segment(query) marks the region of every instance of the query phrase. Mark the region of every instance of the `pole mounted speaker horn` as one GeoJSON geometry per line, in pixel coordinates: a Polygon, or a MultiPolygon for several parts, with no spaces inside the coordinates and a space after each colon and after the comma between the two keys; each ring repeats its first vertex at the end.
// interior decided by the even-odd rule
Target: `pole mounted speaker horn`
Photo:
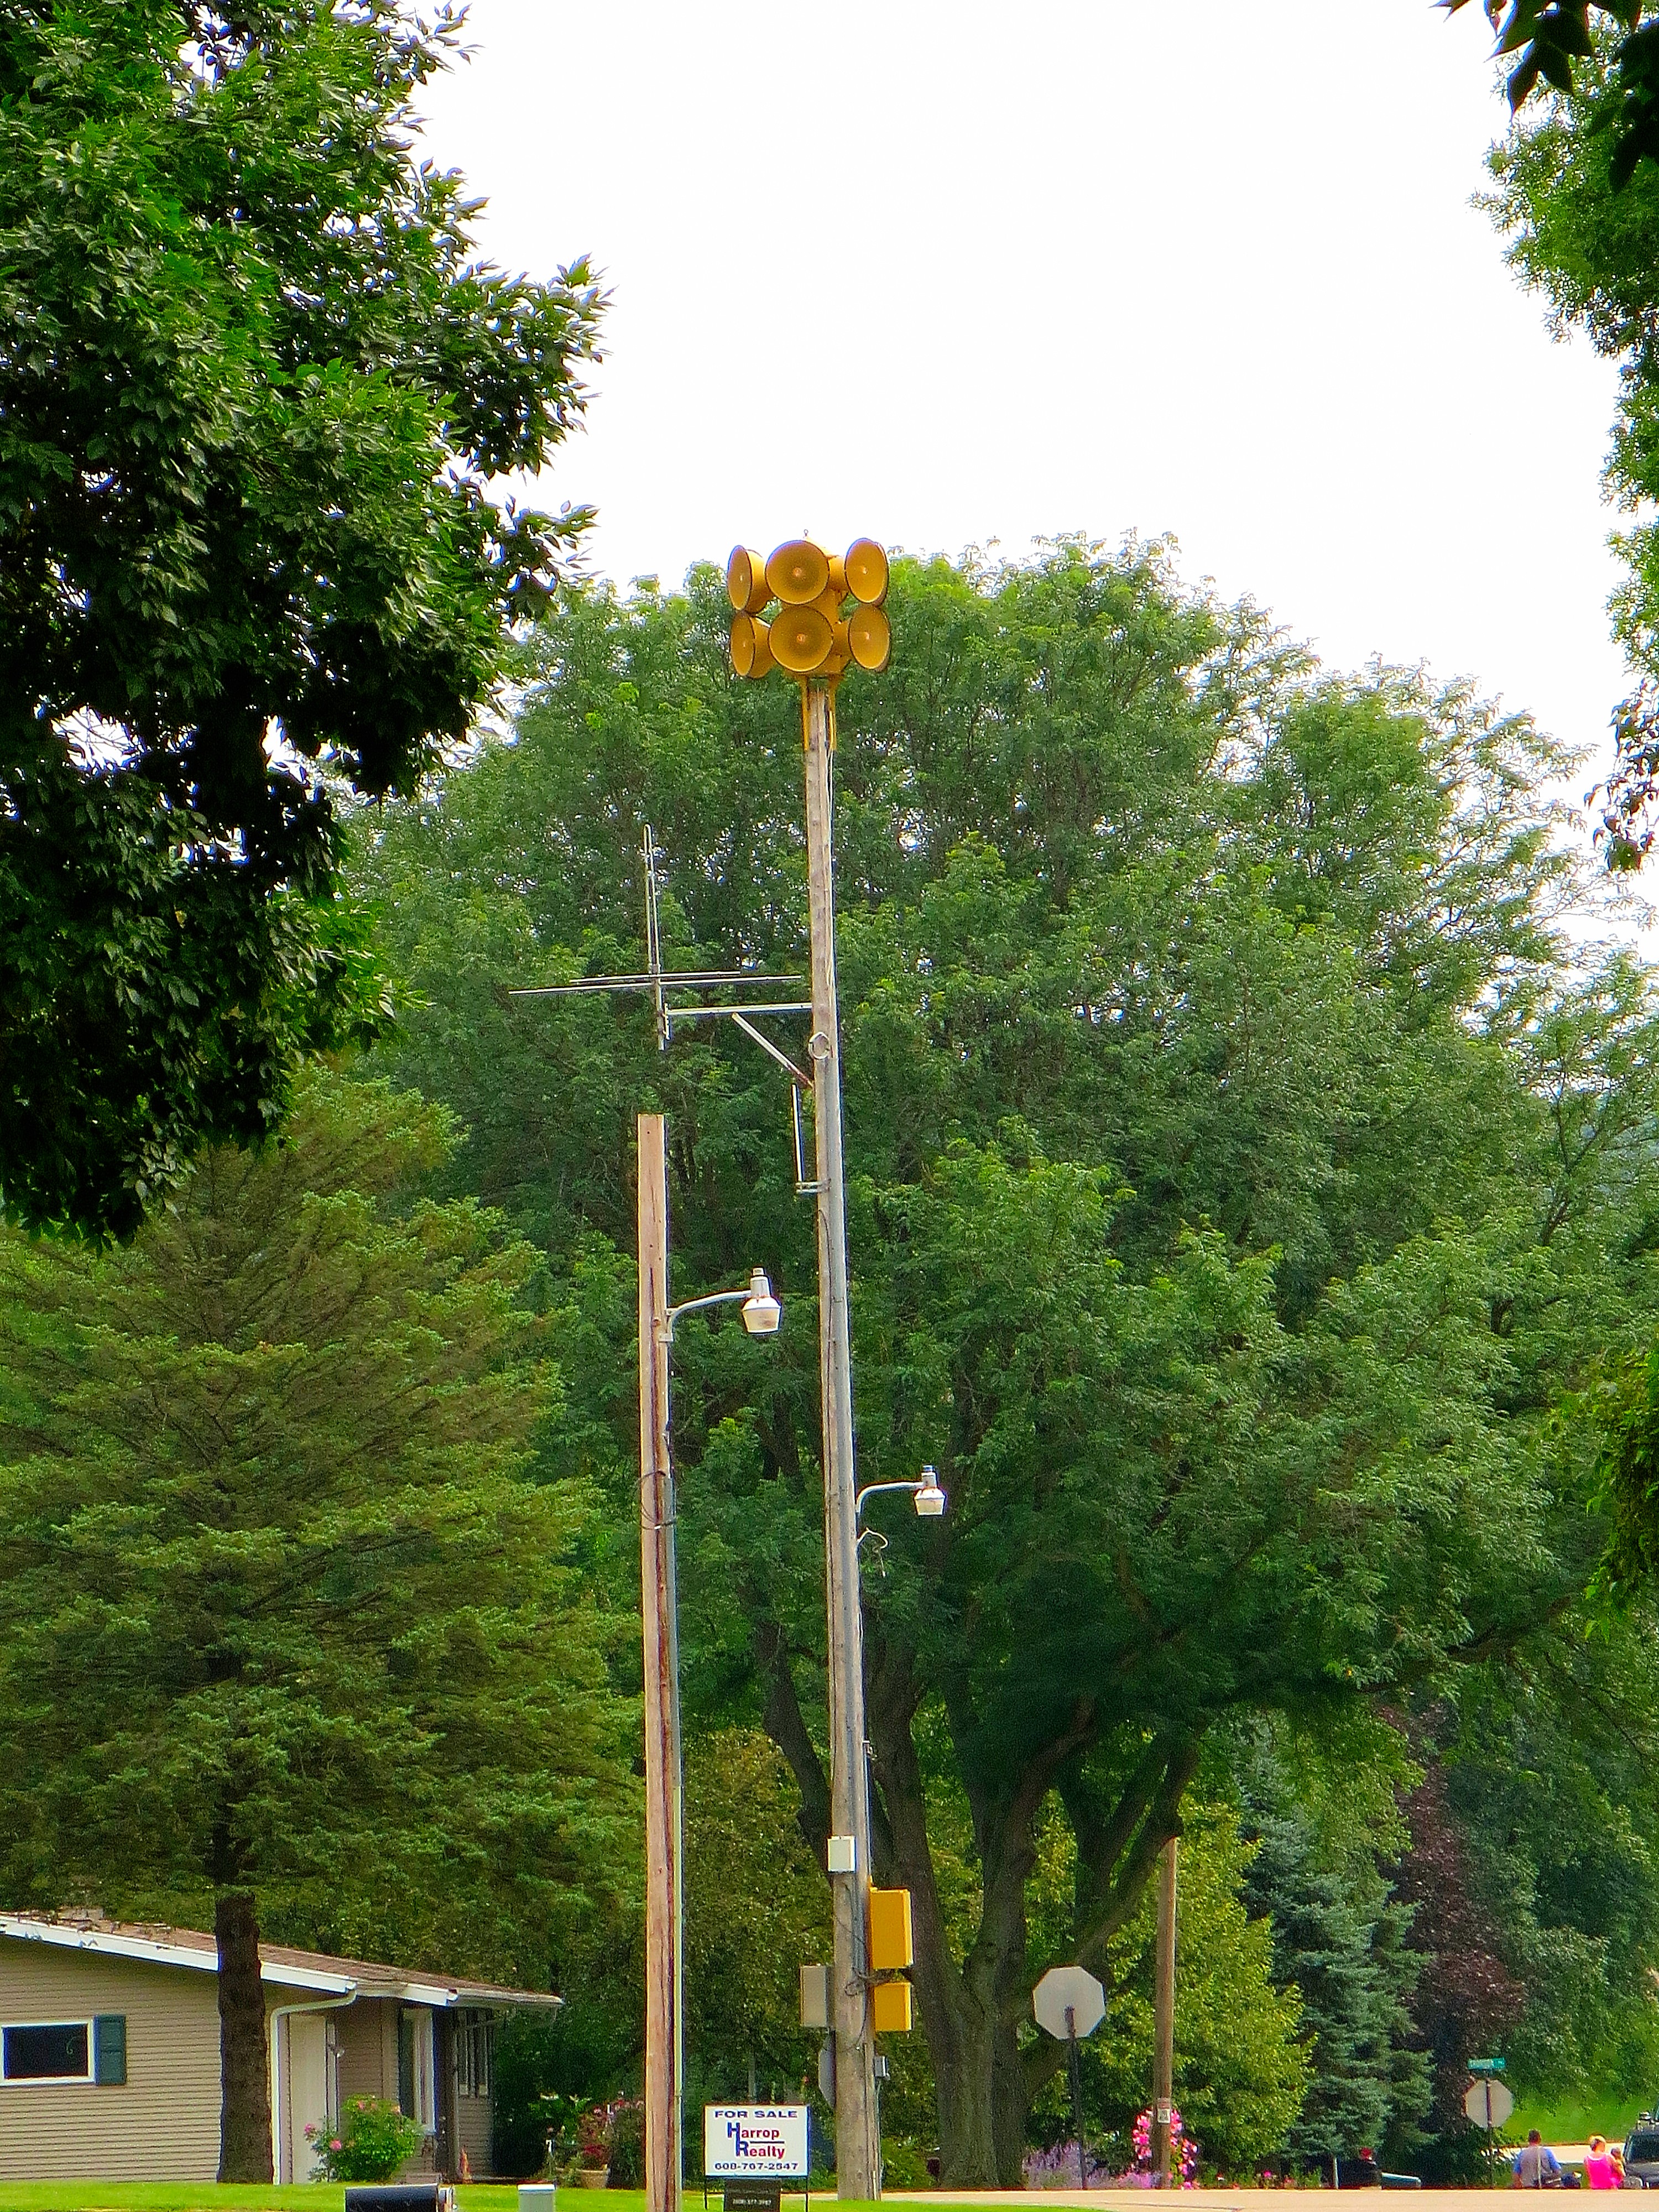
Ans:
{"type": "Polygon", "coordinates": [[[848,546],[842,562],[847,590],[861,604],[878,607],[885,601],[889,583],[889,562],[884,550],[872,539],[860,538],[848,546]]]}
{"type": "Polygon", "coordinates": [[[818,608],[810,605],[786,605],[769,628],[770,653],[778,665],[794,676],[808,676],[820,668],[829,658],[836,639],[830,623],[818,608]]]}
{"type": "Polygon", "coordinates": [[[787,606],[805,606],[822,597],[830,585],[830,563],[823,550],[808,539],[800,539],[781,545],[767,561],[765,579],[771,592],[787,606]]]}
{"type": "Polygon", "coordinates": [[[890,622],[880,606],[863,604],[855,609],[847,624],[848,651],[857,667],[870,672],[880,672],[888,666],[891,648],[891,632],[890,622]]]}
{"type": "Polygon", "coordinates": [[[732,617],[730,633],[730,651],[734,671],[741,678],[763,678],[774,665],[769,623],[749,614],[739,612],[732,617]]]}
{"type": "Polygon", "coordinates": [[[739,544],[732,549],[726,568],[726,585],[729,600],[735,611],[740,615],[757,615],[767,605],[773,594],[766,581],[764,565],[757,553],[739,544]]]}

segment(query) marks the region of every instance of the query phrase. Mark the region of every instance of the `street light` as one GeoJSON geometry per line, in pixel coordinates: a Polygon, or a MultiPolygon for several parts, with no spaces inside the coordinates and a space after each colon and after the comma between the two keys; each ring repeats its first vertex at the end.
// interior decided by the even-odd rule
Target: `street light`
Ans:
{"type": "Polygon", "coordinates": [[[741,1318],[745,1330],[751,1335],[770,1335],[779,1329],[781,1316],[781,1304],[774,1295],[765,1270],[758,1267],[752,1268],[749,1282],[744,1288],[702,1296],[668,1309],[659,1326],[665,1343],[672,1344],[677,1320],[686,1313],[729,1303],[742,1301],[741,1318]]]}
{"type": "Polygon", "coordinates": [[[683,1808],[675,1547],[676,1500],[670,1439],[670,1354],[677,1322],[687,1313],[737,1302],[748,1334],[769,1337],[779,1329],[782,1311],[764,1268],[754,1267],[745,1285],[670,1305],[668,1203],[665,1122],[660,1114],[638,1115],[638,1205],[641,1584],[645,1705],[646,1893],[645,2148],[647,2212],[680,2212],[682,2200],[683,1968],[683,1808]]]}
{"type": "Polygon", "coordinates": [[[884,1492],[903,1491],[912,1493],[915,1510],[919,1517],[939,1517],[945,1513],[948,1502],[947,1493],[940,1485],[935,1468],[924,1465],[920,1480],[911,1481],[894,1481],[869,1485],[857,1492],[855,1500],[855,1521],[861,1515],[865,1502],[869,1497],[884,1492]]]}

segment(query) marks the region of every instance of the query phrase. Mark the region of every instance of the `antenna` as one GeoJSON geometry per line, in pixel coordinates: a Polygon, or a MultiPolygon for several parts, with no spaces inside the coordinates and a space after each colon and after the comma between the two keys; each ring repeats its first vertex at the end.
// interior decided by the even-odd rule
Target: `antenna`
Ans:
{"type": "Polygon", "coordinates": [[[793,1127],[798,1194],[817,1194],[818,1184],[807,1177],[801,1111],[802,1093],[812,1093],[813,1079],[754,1024],[754,1017],[811,1013],[811,1000],[748,1000],[740,1004],[672,1003],[669,994],[772,988],[800,989],[805,982],[800,975],[764,974],[752,969],[670,970],[664,967],[660,933],[659,864],[665,856],[648,823],[643,824],[641,844],[647,966],[644,970],[623,975],[583,977],[564,985],[510,988],[506,995],[514,1000],[637,992],[650,997],[659,1049],[665,1051],[672,1040],[674,1023],[726,1018],[765,1052],[791,1079],[793,1127]]]}

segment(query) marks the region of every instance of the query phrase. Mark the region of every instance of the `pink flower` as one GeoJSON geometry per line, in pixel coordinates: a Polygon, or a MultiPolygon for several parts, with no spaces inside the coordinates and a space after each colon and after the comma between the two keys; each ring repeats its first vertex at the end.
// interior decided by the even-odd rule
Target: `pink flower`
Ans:
{"type": "Polygon", "coordinates": [[[338,2138],[332,2138],[330,2143],[331,2151],[338,2152],[343,2149],[343,2141],[338,2138]]]}

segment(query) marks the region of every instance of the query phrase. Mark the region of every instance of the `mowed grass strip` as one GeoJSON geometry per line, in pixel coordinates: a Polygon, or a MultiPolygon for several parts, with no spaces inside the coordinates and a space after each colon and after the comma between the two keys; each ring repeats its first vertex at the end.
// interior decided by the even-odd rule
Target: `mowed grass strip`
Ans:
{"type": "MultiPolygon", "coordinates": [[[[324,2183],[279,2186],[191,2182],[119,2182],[91,2179],[0,2182],[0,2212],[343,2212],[344,2185],[324,2183]]],[[[515,2184],[463,2185],[456,2192],[460,2212],[518,2212],[515,2184]]],[[[592,2212],[646,2212],[642,2191],[592,2191],[592,2212]]],[[[561,2188],[562,2206],[576,2212],[590,2195],[578,2187],[561,2188]]],[[[703,2192],[699,2189],[684,2191],[684,2212],[701,2212],[703,2192]]],[[[813,2197],[828,2209],[836,2203],[832,2188],[813,2197]]],[[[719,2188],[709,2191],[710,2212],[720,2204],[719,2188]]],[[[865,2212],[865,2208],[848,2205],[836,2212],[865,2212]]],[[[946,2201],[940,2200],[939,2212],[952,2212],[946,2201]]]]}

